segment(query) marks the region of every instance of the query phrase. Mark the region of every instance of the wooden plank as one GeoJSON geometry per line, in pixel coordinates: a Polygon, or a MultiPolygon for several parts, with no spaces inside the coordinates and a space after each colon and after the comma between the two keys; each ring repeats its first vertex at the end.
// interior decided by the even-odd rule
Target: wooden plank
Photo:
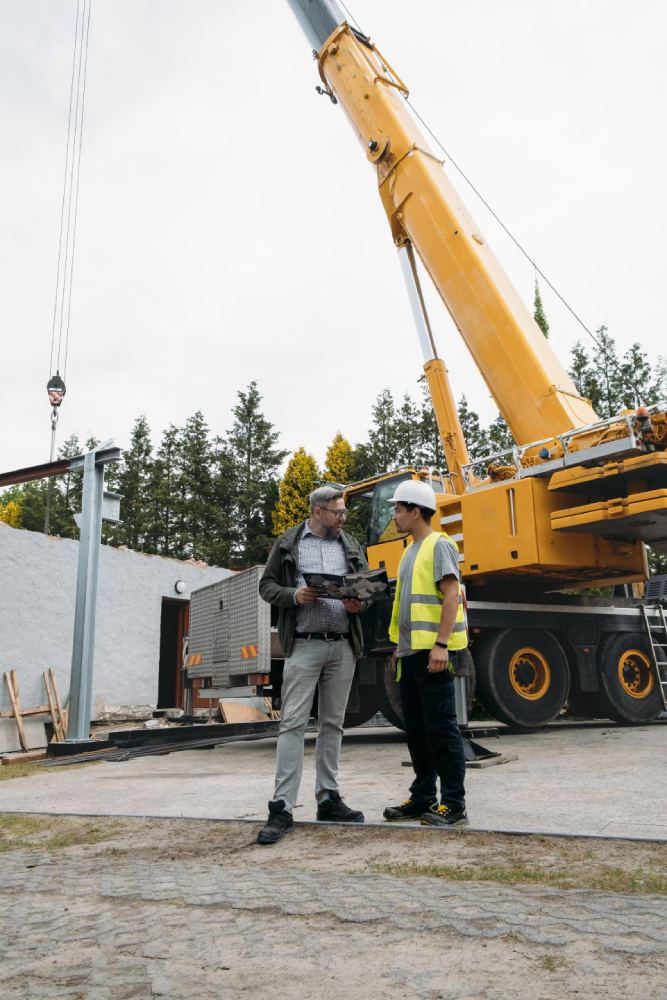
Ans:
{"type": "Polygon", "coordinates": [[[5,754],[0,757],[0,764],[7,765],[26,763],[47,759],[47,750],[36,750],[5,754]]]}
{"type": "Polygon", "coordinates": [[[223,702],[222,699],[219,703],[220,712],[225,723],[235,723],[259,721],[266,722],[268,717],[262,710],[254,706],[238,704],[229,702],[223,702]]]}
{"type": "Polygon", "coordinates": [[[50,709],[53,726],[53,733],[55,742],[62,742],[66,737],[65,729],[62,716],[63,715],[57,688],[57,683],[53,669],[49,667],[49,670],[43,673],[43,680],[50,709]]]}
{"type": "Polygon", "coordinates": [[[16,678],[16,671],[12,670],[3,674],[8,689],[9,697],[11,703],[19,737],[19,741],[24,752],[28,752],[28,745],[22,721],[18,691],[18,684],[16,678]]]}
{"type": "Polygon", "coordinates": [[[53,738],[56,742],[60,742],[60,728],[59,721],[56,714],[55,702],[53,696],[50,684],[50,679],[47,672],[43,672],[42,676],[52,722],[53,730],[53,738]]]}
{"type": "Polygon", "coordinates": [[[54,693],[56,705],[61,723],[62,735],[63,742],[66,738],[68,725],[68,705],[63,708],[62,704],[56,675],[54,669],[49,667],[49,673],[51,677],[52,685],[52,689],[54,693]]]}
{"type": "MultiPolygon", "coordinates": [[[[31,708],[22,708],[21,713],[22,717],[38,715],[49,715],[51,711],[49,705],[43,705],[31,708]]],[[[13,710],[8,710],[0,711],[0,718],[14,718],[14,711],[13,710]]]]}

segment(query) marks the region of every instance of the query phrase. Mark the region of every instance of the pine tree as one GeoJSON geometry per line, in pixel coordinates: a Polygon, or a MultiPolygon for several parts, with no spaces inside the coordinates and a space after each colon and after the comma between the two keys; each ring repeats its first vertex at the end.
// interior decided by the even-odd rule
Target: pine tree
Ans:
{"type": "Polygon", "coordinates": [[[173,554],[178,558],[204,559],[207,540],[216,522],[213,476],[213,458],[208,426],[201,412],[197,411],[194,415],[188,418],[176,438],[176,470],[173,483],[174,502],[173,507],[173,554]]]}
{"type": "Polygon", "coordinates": [[[479,417],[476,412],[470,409],[465,394],[460,400],[458,407],[458,414],[464,437],[471,460],[486,456],[490,451],[488,436],[481,428],[479,417]]]}
{"type": "Polygon", "coordinates": [[[338,431],[326,453],[325,463],[324,480],[341,485],[346,485],[352,481],[352,473],[354,466],[354,453],[349,441],[338,431]]]}
{"type": "Polygon", "coordinates": [[[233,555],[242,566],[264,562],[271,540],[269,497],[275,496],[275,485],[278,479],[278,469],[287,453],[277,447],[279,435],[259,410],[262,398],[253,380],[246,390],[237,392],[239,402],[232,410],[235,420],[226,442],[233,469],[236,486],[234,507],[233,555]]]}
{"type": "Polygon", "coordinates": [[[374,468],[374,472],[381,472],[395,467],[401,463],[397,460],[398,446],[396,431],[396,413],[394,400],[391,391],[385,388],[378,396],[372,410],[373,424],[369,432],[368,451],[368,457],[374,468]]]}
{"type": "Polygon", "coordinates": [[[273,535],[278,535],[309,517],[309,495],[316,487],[320,479],[320,474],[315,459],[301,447],[294,453],[287,466],[279,485],[279,497],[273,512],[273,535]]]}
{"type": "Polygon", "coordinates": [[[496,418],[489,426],[486,431],[489,444],[489,449],[490,453],[495,453],[508,450],[514,448],[515,440],[507,424],[502,415],[498,414],[496,418]]]}
{"type": "Polygon", "coordinates": [[[534,300],[534,318],[537,324],[540,328],[545,338],[549,338],[549,326],[543,307],[538,283],[536,277],[535,281],[534,300]]]}
{"type": "Polygon", "coordinates": [[[120,467],[107,475],[108,485],[121,495],[121,522],[116,525],[109,525],[104,532],[105,537],[112,545],[125,545],[132,550],[154,552],[158,549],[150,543],[149,532],[152,516],[151,490],[152,448],[149,425],[144,414],[135,420],[131,435],[129,448],[124,450],[120,467]]]}
{"type": "MultiPolygon", "coordinates": [[[[83,479],[83,470],[78,470],[50,480],[50,486],[46,483],[46,490],[51,489],[51,505],[49,521],[49,530],[51,534],[75,539],[79,538],[79,530],[74,520],[74,515],[80,513],[82,509],[83,479]]],[[[72,434],[59,449],[59,459],[70,459],[83,454],[85,450],[76,434],[72,434]]],[[[39,530],[43,530],[43,524],[39,530]]]]}
{"type": "Polygon", "coordinates": [[[151,465],[148,486],[148,502],[147,545],[149,550],[167,556],[173,556],[176,491],[176,482],[178,467],[178,444],[179,430],[172,423],[163,433],[160,446],[151,465]]]}
{"type": "MultiPolygon", "coordinates": [[[[228,567],[233,560],[234,512],[236,508],[238,491],[233,458],[225,441],[217,437],[212,455],[212,500],[211,523],[203,551],[205,561],[211,565],[228,567]]],[[[270,516],[270,511],[273,507],[277,493],[277,484],[274,491],[267,491],[267,503],[271,504],[268,513],[262,511],[262,517],[265,522],[270,516]]]]}
{"type": "Polygon", "coordinates": [[[395,428],[394,432],[396,445],[395,464],[414,466],[423,463],[425,452],[419,408],[407,392],[403,398],[400,408],[395,417],[395,428]]]}
{"type": "Polygon", "coordinates": [[[440,433],[435,416],[429,389],[425,380],[422,384],[422,396],[419,421],[421,446],[421,462],[426,466],[447,472],[447,466],[440,433]]]}
{"type": "Polygon", "coordinates": [[[632,408],[640,404],[657,402],[664,393],[664,382],[666,371],[664,358],[658,358],[656,363],[651,363],[639,344],[633,344],[623,357],[619,359],[614,341],[606,328],[603,324],[596,332],[597,347],[590,357],[579,341],[571,351],[572,361],[569,373],[579,393],[590,401],[593,408],[599,417],[604,419],[615,415],[623,408],[632,408]]]}

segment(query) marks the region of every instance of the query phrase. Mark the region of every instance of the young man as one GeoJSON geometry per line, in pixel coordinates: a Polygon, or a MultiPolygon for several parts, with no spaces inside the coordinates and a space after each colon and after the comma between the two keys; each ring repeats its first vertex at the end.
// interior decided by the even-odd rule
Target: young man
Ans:
{"type": "Polygon", "coordinates": [[[468,825],[464,790],[465,764],[463,744],[456,717],[453,674],[457,652],[468,645],[460,584],[457,546],[447,535],[432,530],[431,520],[436,508],[435,493],[426,483],[410,480],[399,485],[392,499],[395,505],[395,521],[399,532],[409,534],[413,540],[405,550],[400,562],[389,637],[398,645],[394,657],[398,671],[400,694],[408,745],[415,776],[408,799],[400,805],[387,807],[382,815],[389,821],[418,819],[425,825],[453,828],[468,825]],[[440,780],[440,804],[437,797],[437,776],[440,780]]]}
{"type": "Polygon", "coordinates": [[[317,819],[321,821],[364,822],[363,813],[348,807],[341,799],[337,783],[337,775],[345,712],[357,657],[361,655],[363,647],[361,623],[358,616],[363,607],[360,601],[322,598],[318,589],[306,586],[303,572],[343,574],[368,569],[367,563],[357,539],[342,530],[347,513],[342,493],[334,487],[322,487],[310,493],[310,518],[279,537],[273,547],[259,586],[261,596],[278,609],[278,631],[285,657],[281,695],[281,720],[277,745],[277,759],[274,797],[269,803],[269,818],[256,839],[259,844],[274,844],[293,827],[292,815],[302,775],[305,729],[310,715],[314,694],[318,689],[318,731],[316,743],[316,781],[317,819]]]}

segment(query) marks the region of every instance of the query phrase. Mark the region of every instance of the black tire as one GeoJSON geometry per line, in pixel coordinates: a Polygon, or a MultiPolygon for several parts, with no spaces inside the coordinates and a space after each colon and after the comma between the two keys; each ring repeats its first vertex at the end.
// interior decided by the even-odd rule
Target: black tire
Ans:
{"type": "Polygon", "coordinates": [[[654,720],[661,714],[662,704],[655,675],[648,639],[641,633],[628,632],[612,634],[602,645],[599,655],[599,668],[602,694],[606,707],[606,716],[624,725],[636,725],[654,720]]]}
{"type": "Polygon", "coordinates": [[[405,727],[402,713],[399,690],[395,672],[391,667],[391,657],[377,660],[377,677],[376,686],[379,710],[391,724],[404,731],[405,727]]]}
{"type": "MultiPolygon", "coordinates": [[[[399,686],[396,680],[396,675],[390,664],[390,657],[385,660],[378,660],[377,673],[377,685],[379,709],[388,721],[401,730],[405,729],[400,699],[399,686]]],[[[466,683],[468,712],[474,703],[476,684],[476,673],[475,664],[469,649],[465,649],[459,653],[459,660],[463,667],[466,683]]]]}
{"type": "MultiPolygon", "coordinates": [[[[358,699],[355,694],[353,686],[344,719],[344,728],[350,728],[361,726],[374,716],[379,711],[378,696],[375,686],[361,686],[360,684],[357,689],[358,699]],[[352,710],[350,704],[355,705],[352,710]]],[[[353,685],[358,685],[358,681],[356,677],[353,685]]]]}
{"type": "Polygon", "coordinates": [[[476,691],[476,666],[470,649],[466,648],[458,653],[459,662],[466,680],[467,708],[470,713],[475,699],[476,691]]]}
{"type": "Polygon", "coordinates": [[[550,632],[527,629],[514,629],[503,631],[487,638],[475,646],[478,697],[495,718],[510,725],[531,728],[545,725],[560,714],[567,700],[570,684],[570,677],[567,657],[559,642],[550,632]]]}

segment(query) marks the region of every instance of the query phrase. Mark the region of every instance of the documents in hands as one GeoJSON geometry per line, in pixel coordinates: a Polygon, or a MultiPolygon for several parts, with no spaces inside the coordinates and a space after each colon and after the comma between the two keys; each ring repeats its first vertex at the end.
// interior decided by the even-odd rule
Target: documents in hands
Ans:
{"type": "Polygon", "coordinates": [[[307,586],[317,588],[322,598],[339,599],[353,599],[363,601],[375,601],[388,591],[388,579],[385,569],[376,569],[350,574],[343,576],[332,574],[307,572],[303,574],[307,586]]]}

